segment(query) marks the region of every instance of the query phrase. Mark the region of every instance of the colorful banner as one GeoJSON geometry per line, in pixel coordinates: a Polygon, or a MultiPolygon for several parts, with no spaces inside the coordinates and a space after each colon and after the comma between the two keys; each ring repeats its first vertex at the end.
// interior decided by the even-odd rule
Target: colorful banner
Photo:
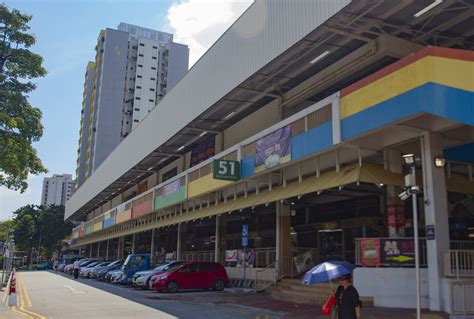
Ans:
{"type": "Polygon", "coordinates": [[[386,265],[401,266],[408,265],[410,266],[415,264],[414,239],[380,239],[380,258],[381,264],[386,265]]]}
{"type": "Polygon", "coordinates": [[[281,164],[291,161],[291,138],[292,128],[290,124],[280,129],[267,135],[256,142],[256,147],[255,164],[254,173],[258,173],[281,164]]]}
{"type": "Polygon", "coordinates": [[[190,167],[192,167],[198,164],[215,155],[215,138],[216,137],[212,136],[191,150],[191,154],[190,167]]]}
{"type": "Polygon", "coordinates": [[[180,179],[178,179],[164,186],[163,187],[162,195],[160,196],[168,196],[173,194],[179,192],[180,186],[180,179]]]}
{"type": "Polygon", "coordinates": [[[314,259],[311,251],[306,251],[305,253],[299,254],[293,258],[296,267],[297,273],[301,273],[309,269],[315,265],[314,259]]]}
{"type": "Polygon", "coordinates": [[[238,250],[226,250],[225,259],[226,262],[237,262],[237,260],[238,250]]]}
{"type": "Polygon", "coordinates": [[[360,243],[361,245],[361,253],[360,260],[362,265],[366,267],[374,267],[379,266],[381,261],[380,250],[380,239],[362,239],[360,243]]]}

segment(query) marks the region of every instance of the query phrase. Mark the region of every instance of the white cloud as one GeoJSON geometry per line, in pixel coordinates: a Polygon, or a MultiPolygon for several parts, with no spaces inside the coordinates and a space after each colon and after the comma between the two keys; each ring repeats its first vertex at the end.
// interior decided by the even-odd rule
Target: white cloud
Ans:
{"type": "Polygon", "coordinates": [[[184,0],[172,5],[169,9],[167,16],[169,27],[174,35],[174,41],[188,45],[190,49],[190,66],[192,66],[229,27],[253,2],[253,0],[184,0]]]}

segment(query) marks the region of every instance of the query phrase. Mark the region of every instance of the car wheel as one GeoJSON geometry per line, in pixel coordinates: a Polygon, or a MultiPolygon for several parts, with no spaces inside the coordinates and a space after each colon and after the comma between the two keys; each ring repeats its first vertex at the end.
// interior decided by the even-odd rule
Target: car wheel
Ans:
{"type": "Polygon", "coordinates": [[[221,280],[216,280],[218,281],[214,282],[213,289],[216,291],[223,291],[225,286],[225,283],[221,280]]]}
{"type": "Polygon", "coordinates": [[[144,290],[148,290],[149,288],[150,280],[149,278],[146,282],[146,284],[141,288],[144,290]]]}
{"type": "Polygon", "coordinates": [[[178,283],[176,281],[172,281],[167,284],[167,291],[170,293],[176,293],[178,290],[178,283]]]}

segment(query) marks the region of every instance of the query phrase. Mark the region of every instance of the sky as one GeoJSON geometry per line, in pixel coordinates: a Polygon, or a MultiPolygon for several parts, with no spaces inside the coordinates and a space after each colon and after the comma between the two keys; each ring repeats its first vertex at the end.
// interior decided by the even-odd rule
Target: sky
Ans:
{"type": "Polygon", "coordinates": [[[9,219],[15,210],[27,204],[40,204],[43,178],[57,174],[75,174],[85,69],[88,61],[93,61],[95,57],[94,49],[100,30],[106,28],[116,29],[120,21],[162,31],[173,33],[175,42],[186,44],[190,47],[190,67],[251,4],[254,0],[7,0],[3,3],[11,9],[17,9],[34,17],[30,22],[30,32],[36,36],[36,43],[30,50],[41,55],[44,59],[44,66],[49,73],[46,77],[34,80],[38,88],[30,94],[29,102],[42,110],[44,133],[40,141],[33,144],[49,173],[41,175],[30,175],[28,179],[29,188],[23,193],[0,187],[0,220],[9,219]]]}

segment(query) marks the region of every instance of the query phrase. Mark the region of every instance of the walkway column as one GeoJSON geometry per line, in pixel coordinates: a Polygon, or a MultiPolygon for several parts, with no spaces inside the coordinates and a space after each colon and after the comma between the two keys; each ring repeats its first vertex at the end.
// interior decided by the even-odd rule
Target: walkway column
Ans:
{"type": "Polygon", "coordinates": [[[91,242],[89,252],[89,258],[92,258],[92,253],[93,245],[91,242]]]}
{"type": "Polygon", "coordinates": [[[435,238],[432,240],[427,240],[427,252],[429,296],[429,310],[440,311],[446,310],[444,306],[447,302],[443,297],[443,253],[449,249],[449,226],[447,192],[445,174],[444,168],[438,168],[434,166],[434,157],[443,157],[443,141],[440,135],[432,133],[424,133],[422,140],[422,163],[423,167],[425,222],[427,226],[434,227],[435,238]]]}
{"type": "Polygon", "coordinates": [[[219,232],[220,224],[220,216],[216,214],[215,236],[215,257],[214,261],[216,262],[220,262],[220,251],[219,247],[220,241],[220,230],[219,232]]]}
{"type": "Polygon", "coordinates": [[[100,240],[97,244],[97,258],[100,258],[100,240]]]}
{"type": "Polygon", "coordinates": [[[278,201],[276,203],[276,251],[277,265],[277,276],[286,275],[290,275],[293,266],[292,262],[291,241],[291,226],[290,207],[278,201]]]}
{"type": "Polygon", "coordinates": [[[135,254],[135,244],[136,238],[136,234],[135,232],[132,236],[132,254],[135,254]]]}
{"type": "Polygon", "coordinates": [[[181,223],[179,223],[177,229],[177,251],[176,256],[177,260],[181,260],[181,223]]]}
{"type": "Polygon", "coordinates": [[[155,244],[154,237],[155,239],[155,229],[152,229],[151,236],[151,240],[150,255],[150,259],[153,263],[154,260],[155,244]]]}
{"type": "Polygon", "coordinates": [[[109,238],[106,242],[106,253],[105,260],[109,260],[109,238]]]}
{"type": "MultiPolygon", "coordinates": [[[[389,237],[405,237],[405,215],[404,202],[397,196],[402,192],[402,188],[394,185],[387,185],[386,212],[389,237]]],[[[390,149],[385,151],[385,158],[388,170],[393,173],[402,174],[402,154],[396,150],[390,149]]]]}
{"type": "Polygon", "coordinates": [[[117,250],[118,259],[123,259],[123,248],[124,238],[123,236],[118,238],[118,252],[117,250]]]}

